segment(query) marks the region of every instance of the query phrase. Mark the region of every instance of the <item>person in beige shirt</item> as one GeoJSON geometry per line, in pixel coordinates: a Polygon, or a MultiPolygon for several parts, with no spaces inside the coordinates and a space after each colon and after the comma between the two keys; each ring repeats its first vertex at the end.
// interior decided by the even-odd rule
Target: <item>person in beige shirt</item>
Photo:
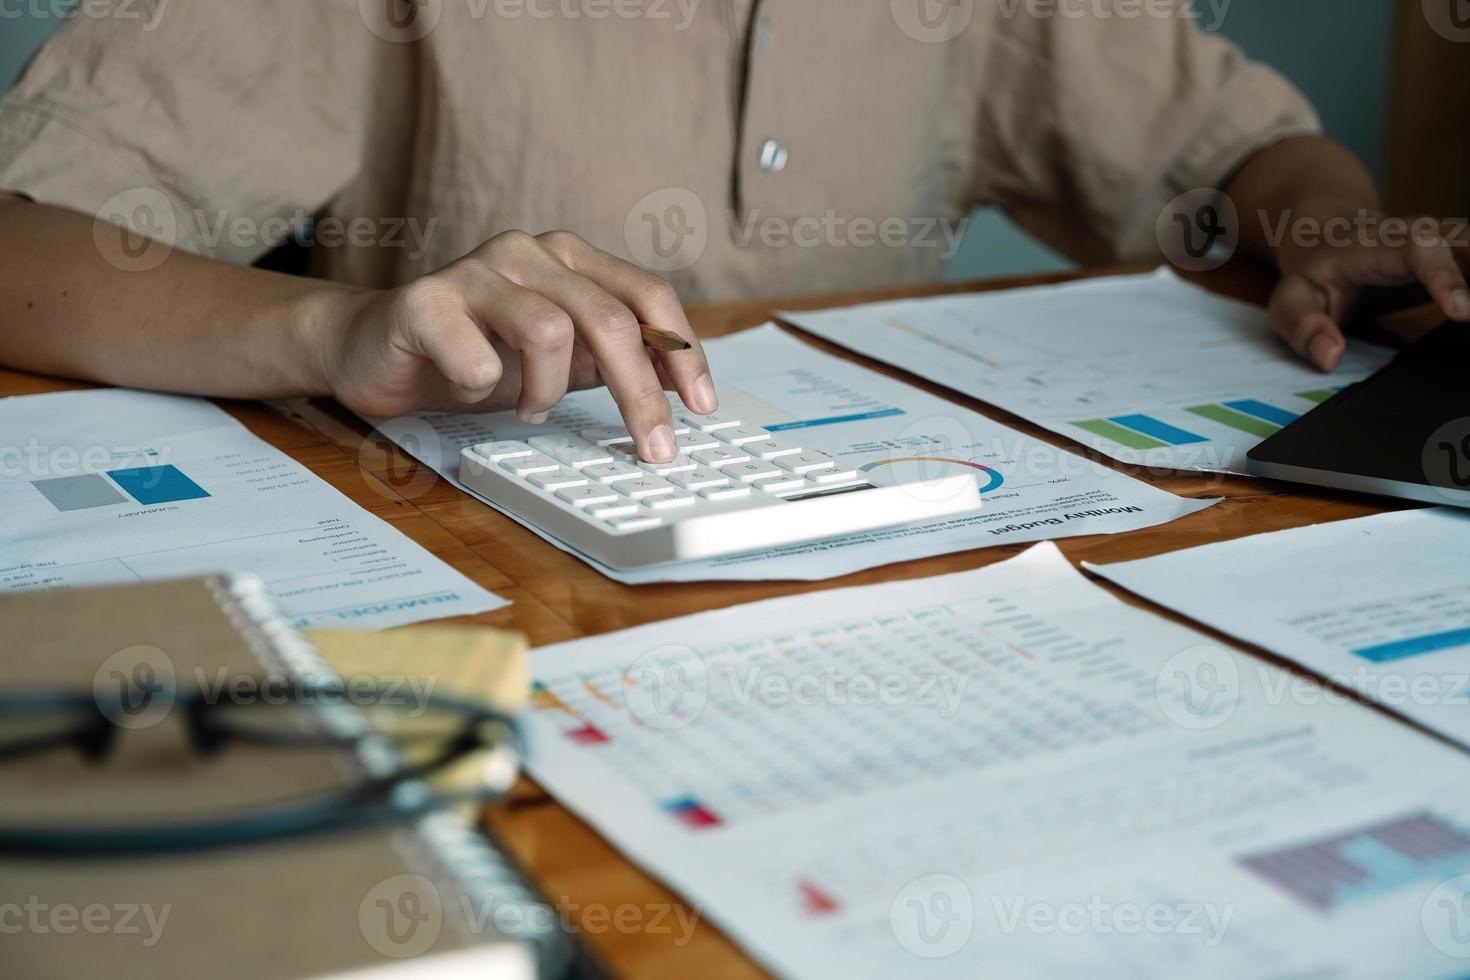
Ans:
{"type": "Polygon", "coordinates": [[[1453,245],[1437,232],[1406,243],[1272,241],[1280,220],[1320,222],[1379,214],[1376,190],[1358,161],[1319,133],[1313,109],[1287,82],[1196,22],[1216,7],[1196,0],[102,0],[84,5],[35,58],[0,106],[0,361],[14,367],[131,386],[236,398],[327,394],[368,415],[394,415],[416,409],[515,409],[539,423],[570,387],[607,384],[647,460],[675,454],[666,387],[697,413],[717,408],[710,369],[681,309],[688,302],[935,280],[973,207],[994,205],[1065,254],[1089,263],[1158,257],[1160,217],[1177,201],[1224,191],[1240,216],[1241,246],[1281,267],[1270,320],[1295,350],[1325,369],[1342,357],[1340,325],[1361,287],[1423,280],[1448,315],[1470,320],[1470,300],[1453,245]],[[284,240],[310,236],[313,279],[250,267],[284,240]],[[688,337],[691,350],[660,354],[643,346],[639,321],[688,337]]]}

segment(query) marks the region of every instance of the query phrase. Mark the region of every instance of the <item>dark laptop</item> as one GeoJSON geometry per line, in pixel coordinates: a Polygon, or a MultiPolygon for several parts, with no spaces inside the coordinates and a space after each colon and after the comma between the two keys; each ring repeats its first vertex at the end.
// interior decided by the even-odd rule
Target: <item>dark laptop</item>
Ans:
{"type": "Polygon", "coordinates": [[[1470,508],[1470,324],[1447,323],[1403,351],[1391,363],[1365,381],[1349,387],[1254,448],[1248,455],[1247,470],[1256,475],[1288,481],[1470,508]]]}

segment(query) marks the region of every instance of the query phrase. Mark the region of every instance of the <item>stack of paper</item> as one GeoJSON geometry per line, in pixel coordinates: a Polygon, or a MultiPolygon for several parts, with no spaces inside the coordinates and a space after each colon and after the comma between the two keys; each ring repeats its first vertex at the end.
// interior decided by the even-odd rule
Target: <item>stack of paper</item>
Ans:
{"type": "Polygon", "coordinates": [[[971,573],[759,602],[542,649],[533,653],[532,773],[567,805],[719,925],[776,974],[793,977],[1219,978],[1437,976],[1462,973],[1470,945],[1464,902],[1470,891],[1470,760],[1447,746],[1342,698],[1279,699],[1286,674],[1114,598],[1084,580],[1050,544],[971,573]]]}
{"type": "Polygon", "coordinates": [[[1297,662],[1317,674],[1470,747],[1470,511],[1445,508],[1402,512],[1253,536],[1135,561],[1089,568],[1121,586],[1215,628],[1297,662]]]}
{"type": "Polygon", "coordinates": [[[0,592],[183,578],[216,572],[251,572],[265,580],[284,612],[295,624],[381,628],[430,619],[479,613],[507,605],[386,523],[354,504],[302,465],[256,437],[220,409],[204,400],[118,389],[14,397],[0,401],[0,429],[26,439],[0,451],[0,592]]]}
{"type": "Polygon", "coordinates": [[[1353,342],[1337,371],[1325,376],[1297,359],[1269,329],[1263,310],[1201,290],[1165,270],[1150,275],[1103,278],[1025,289],[937,297],[782,315],[786,320],[831,341],[995,405],[1124,462],[1148,467],[1243,473],[1247,451],[1345,386],[1366,377],[1391,359],[1389,350],[1353,342]]]}

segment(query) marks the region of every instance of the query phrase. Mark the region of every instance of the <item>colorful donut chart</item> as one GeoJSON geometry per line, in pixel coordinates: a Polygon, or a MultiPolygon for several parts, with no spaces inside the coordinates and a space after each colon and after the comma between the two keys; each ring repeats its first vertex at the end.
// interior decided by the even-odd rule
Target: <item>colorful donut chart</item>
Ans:
{"type": "Polygon", "coordinates": [[[1004,476],[996,470],[973,461],[955,458],[924,456],[914,456],[879,460],[862,467],[864,473],[879,467],[892,464],[918,462],[930,462],[948,464],[972,468],[988,475],[988,481],[982,480],[979,492],[983,494],[995,491],[1004,484],[1004,476]]]}

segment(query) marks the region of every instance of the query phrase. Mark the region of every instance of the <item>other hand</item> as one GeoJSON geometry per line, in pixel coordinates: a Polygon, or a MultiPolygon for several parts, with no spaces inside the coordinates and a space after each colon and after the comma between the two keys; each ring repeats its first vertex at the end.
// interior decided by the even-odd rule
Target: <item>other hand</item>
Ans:
{"type": "Polygon", "coordinates": [[[1342,328],[1365,287],[1389,288],[1422,283],[1445,316],[1456,321],[1470,321],[1470,293],[1463,269],[1470,264],[1470,231],[1465,224],[1428,219],[1391,218],[1365,211],[1358,214],[1314,222],[1308,238],[1288,244],[1277,253],[1283,276],[1271,299],[1268,314],[1271,327],[1301,356],[1323,371],[1332,371],[1340,365],[1346,344],[1342,328]]]}

